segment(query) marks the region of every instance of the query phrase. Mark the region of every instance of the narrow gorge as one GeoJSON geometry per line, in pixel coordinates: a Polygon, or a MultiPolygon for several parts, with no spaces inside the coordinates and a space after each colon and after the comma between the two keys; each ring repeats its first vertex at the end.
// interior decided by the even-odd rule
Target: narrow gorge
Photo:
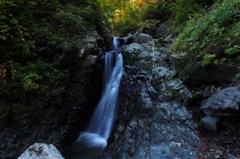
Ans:
{"type": "Polygon", "coordinates": [[[0,159],[120,159],[236,159],[240,157],[240,54],[240,4],[239,0],[139,0],[89,0],[85,1],[49,0],[40,1],[36,0],[0,0],[0,120],[0,159]]]}

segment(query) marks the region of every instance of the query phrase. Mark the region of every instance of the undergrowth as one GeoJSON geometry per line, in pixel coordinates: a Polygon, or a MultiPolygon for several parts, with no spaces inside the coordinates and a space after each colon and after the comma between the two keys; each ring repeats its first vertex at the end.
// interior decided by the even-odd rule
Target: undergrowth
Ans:
{"type": "Polygon", "coordinates": [[[180,54],[186,52],[194,56],[198,57],[202,57],[202,64],[221,64],[229,60],[232,56],[240,53],[240,0],[234,0],[230,1],[226,0],[221,1],[223,2],[215,2],[213,6],[206,11],[200,12],[195,13],[192,19],[187,22],[186,27],[179,35],[172,47],[170,51],[180,54]]]}

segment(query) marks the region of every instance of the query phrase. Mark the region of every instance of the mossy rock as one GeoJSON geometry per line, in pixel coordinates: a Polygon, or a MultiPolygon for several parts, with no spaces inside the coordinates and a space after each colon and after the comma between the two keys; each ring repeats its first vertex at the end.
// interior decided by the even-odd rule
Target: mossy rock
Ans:
{"type": "Polygon", "coordinates": [[[172,56],[171,59],[172,64],[174,65],[177,72],[181,79],[186,83],[188,83],[192,85],[195,85],[203,83],[216,83],[231,82],[233,81],[235,76],[240,72],[240,70],[237,66],[229,65],[215,65],[211,64],[207,65],[202,65],[200,60],[199,62],[196,58],[195,58],[188,56],[180,57],[176,56],[172,56]]]}

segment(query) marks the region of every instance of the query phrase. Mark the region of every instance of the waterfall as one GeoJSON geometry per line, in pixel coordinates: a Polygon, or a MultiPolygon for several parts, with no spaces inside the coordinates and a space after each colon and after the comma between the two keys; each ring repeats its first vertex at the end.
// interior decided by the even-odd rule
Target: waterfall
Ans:
{"type": "Polygon", "coordinates": [[[113,43],[113,50],[117,50],[118,46],[119,48],[119,43],[117,39],[119,38],[115,37],[114,36],[113,43]]]}
{"type": "MultiPolygon", "coordinates": [[[[84,149],[92,149],[91,151],[98,148],[103,149],[107,146],[107,141],[110,135],[115,116],[115,109],[117,102],[118,93],[120,82],[123,72],[123,59],[122,55],[115,52],[107,52],[105,56],[104,76],[103,83],[103,91],[102,96],[98,105],[93,115],[89,125],[85,131],[80,134],[77,140],[73,145],[75,145],[74,149],[79,149],[76,151],[81,151],[84,149]]],[[[113,47],[115,51],[117,48],[117,41],[115,37],[113,41],[113,47]]]]}

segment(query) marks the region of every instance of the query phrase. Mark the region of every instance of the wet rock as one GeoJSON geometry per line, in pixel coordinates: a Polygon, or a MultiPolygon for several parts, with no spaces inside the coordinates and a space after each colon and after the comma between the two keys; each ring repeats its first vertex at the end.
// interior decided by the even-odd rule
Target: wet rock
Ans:
{"type": "Polygon", "coordinates": [[[143,51],[143,47],[139,44],[137,43],[133,43],[129,45],[125,45],[124,47],[120,48],[120,51],[131,53],[138,52],[142,52],[143,51]]]}
{"type": "MultiPolygon", "coordinates": [[[[107,149],[102,157],[104,159],[123,158],[121,159],[156,158],[197,158],[200,152],[201,140],[198,135],[197,125],[193,119],[192,113],[187,106],[192,102],[193,98],[199,98],[203,99],[202,94],[210,90],[204,90],[210,88],[204,84],[201,89],[192,93],[192,86],[187,85],[184,80],[175,69],[178,64],[171,63],[172,58],[167,50],[166,46],[171,43],[174,37],[168,36],[162,44],[162,39],[156,39],[150,40],[145,43],[131,43],[127,45],[123,45],[118,51],[122,51],[124,57],[125,69],[125,77],[123,77],[120,93],[118,113],[118,124],[115,129],[114,134],[107,149]]],[[[192,65],[185,60],[184,65],[192,65]]],[[[215,92],[219,87],[215,88],[209,92],[215,92]]]]}
{"type": "Polygon", "coordinates": [[[182,103],[187,104],[189,104],[192,100],[193,97],[191,91],[187,88],[179,78],[171,79],[170,77],[170,79],[165,81],[164,84],[164,85],[168,91],[170,91],[172,94],[174,98],[174,100],[175,100],[182,103]]]}
{"type": "MultiPolygon", "coordinates": [[[[153,106],[152,100],[150,96],[147,92],[147,88],[143,86],[144,87],[140,93],[141,97],[141,102],[144,104],[142,106],[144,110],[146,110],[154,107],[153,106]]],[[[148,114],[147,111],[146,114],[148,114]]]]}
{"type": "Polygon", "coordinates": [[[64,159],[60,153],[52,144],[48,145],[43,143],[35,143],[35,144],[29,147],[22,155],[17,158],[20,159],[44,159],[42,158],[47,159],[64,159]]]}
{"type": "Polygon", "coordinates": [[[201,125],[207,129],[213,131],[217,131],[219,123],[219,121],[218,117],[203,117],[200,122],[201,122],[201,125]]]}
{"type": "Polygon", "coordinates": [[[235,114],[230,112],[235,112],[239,110],[240,100],[240,85],[236,87],[230,87],[223,89],[216,93],[211,96],[202,102],[201,106],[200,107],[200,111],[202,111],[208,116],[230,116],[235,114]]]}
{"type": "Polygon", "coordinates": [[[192,116],[187,109],[183,106],[178,105],[180,104],[168,102],[164,102],[162,103],[158,103],[156,104],[156,108],[154,112],[153,119],[153,120],[157,122],[181,124],[186,124],[190,127],[195,128],[198,126],[192,121],[191,121],[192,117],[192,116]],[[189,119],[191,122],[187,122],[189,119]]]}
{"type": "MultiPolygon", "coordinates": [[[[138,67],[130,65],[125,65],[125,71],[130,74],[139,74],[137,73],[138,71],[138,67]]],[[[139,76],[144,77],[144,74],[143,76],[141,75],[139,76]]]]}
{"type": "Polygon", "coordinates": [[[170,70],[166,73],[165,78],[165,79],[169,80],[173,79],[176,75],[176,71],[174,70],[170,70]]]}
{"type": "Polygon", "coordinates": [[[149,81],[147,79],[146,83],[147,89],[149,93],[153,96],[157,95],[158,93],[149,81]]]}
{"type": "Polygon", "coordinates": [[[142,69],[138,71],[136,75],[138,78],[143,78],[147,76],[148,72],[144,70],[142,70],[142,69]]]}
{"type": "Polygon", "coordinates": [[[152,36],[151,36],[147,34],[139,33],[141,34],[138,34],[135,41],[139,43],[139,44],[143,44],[148,42],[151,41],[152,41],[152,36]]]}
{"type": "Polygon", "coordinates": [[[139,59],[151,60],[151,55],[148,53],[150,52],[144,51],[140,53],[138,57],[139,57],[139,59]]]}
{"type": "Polygon", "coordinates": [[[168,89],[165,88],[167,87],[162,87],[160,91],[161,92],[159,96],[158,95],[158,100],[162,102],[164,102],[172,100],[173,96],[172,92],[168,89]]]}
{"type": "Polygon", "coordinates": [[[126,44],[127,45],[132,43],[135,42],[135,39],[133,34],[129,33],[125,39],[124,40],[124,44],[126,44]]]}
{"type": "Polygon", "coordinates": [[[167,74],[168,70],[167,68],[163,67],[157,67],[153,69],[152,70],[152,74],[155,75],[155,76],[158,81],[161,77],[162,78],[167,74]]]}

